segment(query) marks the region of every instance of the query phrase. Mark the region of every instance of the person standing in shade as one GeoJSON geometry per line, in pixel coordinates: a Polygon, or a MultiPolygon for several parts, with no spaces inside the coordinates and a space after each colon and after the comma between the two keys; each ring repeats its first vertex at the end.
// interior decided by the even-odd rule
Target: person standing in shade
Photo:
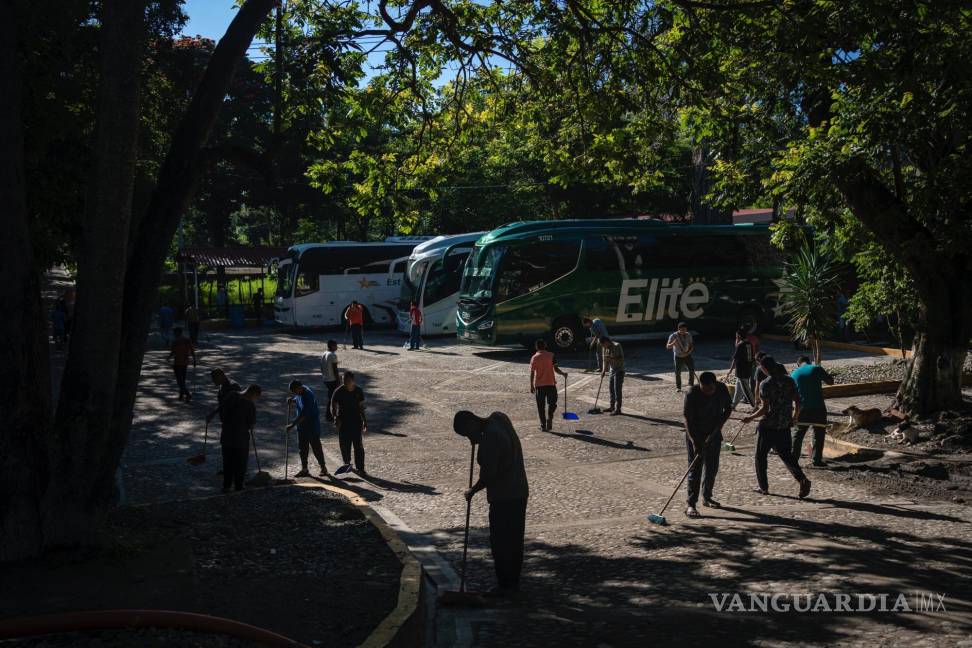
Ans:
{"type": "Polygon", "coordinates": [[[345,313],[345,318],[350,329],[354,349],[364,349],[363,342],[364,307],[355,300],[353,300],[351,304],[347,309],[345,313]]]}
{"type": "Polygon", "coordinates": [[[346,370],[343,375],[343,384],[335,390],[331,403],[331,410],[337,426],[340,448],[344,464],[335,473],[342,474],[351,471],[351,458],[353,449],[355,471],[361,475],[365,475],[365,455],[362,434],[367,431],[367,422],[365,414],[365,397],[361,388],[356,385],[354,374],[346,370]]]}
{"type": "Polygon", "coordinates": [[[249,447],[256,418],[255,402],[261,394],[261,388],[257,385],[250,385],[243,392],[235,391],[228,392],[223,400],[221,407],[223,424],[220,438],[223,466],[223,493],[229,492],[231,486],[237,491],[243,490],[248,463],[249,447]]]}
{"type": "Polygon", "coordinates": [[[530,361],[530,388],[531,394],[535,394],[540,421],[541,431],[553,431],[553,417],[558,398],[555,373],[565,377],[569,375],[557,366],[553,353],[546,350],[546,343],[542,339],[536,341],[535,346],[536,351],[530,361]]]}
{"type": "Polygon", "coordinates": [[[410,304],[409,314],[410,324],[410,335],[409,350],[419,350],[421,339],[421,327],[423,319],[422,311],[414,300],[410,304]]]}
{"type": "Polygon", "coordinates": [[[731,403],[734,410],[744,396],[748,403],[755,409],[755,400],[752,394],[750,382],[753,376],[753,367],[754,351],[745,331],[737,330],[735,338],[735,345],[731,364],[726,377],[731,374],[735,376],[735,387],[731,403]]]}
{"type": "Polygon", "coordinates": [[[669,336],[666,348],[673,350],[675,372],[676,388],[677,393],[682,391],[682,384],[681,377],[683,368],[687,369],[690,389],[694,384],[695,380],[694,363],[692,356],[694,349],[694,340],[685,322],[679,322],[676,331],[669,336]]]}
{"type": "Polygon", "coordinates": [[[609,371],[610,415],[618,415],[622,414],[623,388],[623,383],[625,375],[625,364],[623,350],[621,344],[613,341],[608,337],[602,337],[601,342],[603,357],[601,375],[604,376],[605,372],[609,371]]]}
{"type": "Polygon", "coordinates": [[[293,476],[297,477],[304,477],[309,476],[308,465],[308,458],[311,448],[320,468],[319,476],[324,476],[328,475],[320,439],[321,433],[319,409],[314,392],[295,379],[289,385],[289,390],[292,395],[288,400],[296,405],[295,419],[286,428],[288,432],[295,427],[297,428],[299,453],[302,469],[293,476]]]}
{"type": "Polygon", "coordinates": [[[329,423],[334,421],[330,406],[333,395],[340,383],[338,366],[337,343],[334,339],[327,340],[326,349],[321,358],[321,370],[323,381],[328,393],[327,404],[326,419],[329,423]]]}
{"type": "Polygon", "coordinates": [[[174,338],[170,348],[170,352],[167,359],[173,361],[173,366],[176,379],[179,390],[179,400],[190,401],[192,396],[187,387],[186,381],[190,357],[191,355],[193,367],[196,367],[196,361],[195,350],[190,340],[182,335],[183,331],[180,327],[176,327],[173,332],[174,338]]]}
{"type": "Polygon", "coordinates": [[[691,386],[684,399],[683,410],[686,432],[686,443],[690,468],[687,479],[687,503],[686,516],[699,517],[696,505],[698,499],[701,481],[703,505],[713,508],[720,508],[720,504],[711,497],[719,467],[722,437],[722,428],[732,412],[731,399],[726,385],[718,380],[713,372],[703,372],[699,377],[699,386],[691,386]],[[702,457],[696,460],[698,453],[702,457]]]}
{"type": "Polygon", "coordinates": [[[198,311],[194,305],[190,305],[185,311],[185,319],[189,334],[189,338],[193,345],[197,345],[200,325],[200,317],[198,311]]]}
{"type": "Polygon", "coordinates": [[[822,388],[823,384],[832,385],[834,381],[833,377],[819,365],[813,364],[807,356],[801,356],[798,360],[798,367],[789,375],[796,385],[801,401],[801,406],[797,423],[797,428],[793,438],[792,453],[795,460],[799,460],[805,435],[810,424],[820,424],[813,426],[812,449],[812,465],[818,467],[824,466],[823,455],[827,418],[827,413],[822,388]]]}
{"type": "Polygon", "coordinates": [[[590,349],[590,353],[587,371],[601,371],[603,367],[601,353],[601,340],[609,336],[606,326],[602,320],[598,318],[584,318],[582,321],[583,326],[589,330],[590,349]]]}
{"type": "Polygon", "coordinates": [[[809,494],[811,485],[791,452],[791,429],[794,419],[799,419],[801,407],[800,395],[794,382],[771,356],[765,355],[761,363],[769,377],[760,384],[761,406],[752,414],[742,420],[746,423],[761,417],[757,430],[757,441],[754,459],[757,485],[753,490],[763,495],[769,495],[767,472],[767,458],[770,450],[774,450],[787,468],[800,485],[799,498],[804,498],[809,494]]]}
{"type": "Polygon", "coordinates": [[[158,322],[159,332],[164,344],[168,347],[173,341],[172,335],[174,323],[175,315],[173,308],[166,302],[160,308],[158,312],[158,322]]]}
{"type": "Polygon", "coordinates": [[[485,419],[468,411],[459,411],[454,418],[454,431],[479,447],[477,461],[480,468],[479,477],[475,484],[463,493],[468,502],[481,490],[486,490],[489,507],[489,530],[490,544],[498,586],[490,593],[502,596],[514,594],[519,588],[523,561],[526,511],[529,489],[520,441],[510,419],[502,412],[495,412],[485,419]]]}
{"type": "MultiPolygon", "coordinates": [[[[228,379],[224,371],[218,367],[210,371],[212,383],[218,387],[217,396],[217,406],[207,414],[206,419],[207,424],[211,423],[213,419],[218,415],[221,424],[224,424],[224,419],[223,404],[226,398],[229,394],[242,391],[240,385],[228,379]]],[[[217,474],[221,474],[225,471],[221,467],[217,470],[217,474]]]]}
{"type": "Polygon", "coordinates": [[[49,313],[52,326],[53,339],[57,348],[61,348],[66,340],[67,322],[67,317],[66,306],[63,299],[59,299],[49,313]]]}

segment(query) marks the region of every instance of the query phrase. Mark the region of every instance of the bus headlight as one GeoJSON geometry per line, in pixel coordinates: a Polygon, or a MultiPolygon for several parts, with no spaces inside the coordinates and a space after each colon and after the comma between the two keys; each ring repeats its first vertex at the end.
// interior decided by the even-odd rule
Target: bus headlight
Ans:
{"type": "Polygon", "coordinates": [[[480,331],[489,329],[493,328],[494,324],[494,321],[489,320],[491,321],[486,321],[481,323],[477,326],[477,330],[481,330],[480,331]]]}

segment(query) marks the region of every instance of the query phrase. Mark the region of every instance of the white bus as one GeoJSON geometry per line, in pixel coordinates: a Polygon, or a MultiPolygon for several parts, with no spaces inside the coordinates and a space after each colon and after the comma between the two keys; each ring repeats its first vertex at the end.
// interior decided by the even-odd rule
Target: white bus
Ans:
{"type": "Polygon", "coordinates": [[[411,301],[415,300],[423,311],[423,320],[421,331],[422,336],[443,335],[454,335],[456,330],[456,311],[459,289],[465,262],[475,243],[485,232],[436,237],[415,247],[408,261],[407,269],[402,280],[398,306],[398,329],[403,332],[410,332],[409,306],[411,301]]]}
{"type": "Polygon", "coordinates": [[[365,308],[365,325],[382,324],[394,327],[396,319],[396,302],[409,256],[416,245],[431,237],[391,237],[382,242],[340,241],[294,245],[288,251],[287,256],[278,260],[278,280],[274,308],[276,321],[284,325],[302,327],[344,326],[343,313],[353,300],[357,300],[365,308]]]}

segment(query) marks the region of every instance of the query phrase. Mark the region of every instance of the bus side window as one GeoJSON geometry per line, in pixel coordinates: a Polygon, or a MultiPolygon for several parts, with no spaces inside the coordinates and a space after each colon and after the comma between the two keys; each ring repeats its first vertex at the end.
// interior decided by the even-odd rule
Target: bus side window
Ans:
{"type": "Polygon", "coordinates": [[[305,269],[300,268],[297,274],[297,279],[295,287],[295,295],[299,297],[305,295],[318,292],[319,288],[319,274],[315,268],[305,269]]]}
{"type": "Polygon", "coordinates": [[[609,272],[616,273],[619,269],[620,250],[614,242],[604,237],[592,237],[585,240],[584,245],[585,249],[586,269],[592,272],[609,272]]]}
{"type": "Polygon", "coordinates": [[[536,290],[573,270],[576,266],[580,247],[580,241],[552,241],[550,242],[538,242],[510,248],[504,256],[497,284],[498,301],[504,301],[536,290]]]}

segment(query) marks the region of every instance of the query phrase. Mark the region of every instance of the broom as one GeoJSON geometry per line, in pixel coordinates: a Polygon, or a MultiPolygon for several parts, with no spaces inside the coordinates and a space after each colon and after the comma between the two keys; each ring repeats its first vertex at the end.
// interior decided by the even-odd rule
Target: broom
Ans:
{"type": "Polygon", "coordinates": [[[568,411],[567,400],[568,397],[567,392],[568,385],[567,384],[567,377],[565,374],[564,379],[565,384],[564,395],[565,398],[564,405],[565,410],[562,414],[563,419],[568,420],[574,421],[579,420],[579,416],[575,413],[568,411]]]}
{"type": "Polygon", "coordinates": [[[191,465],[199,465],[205,463],[207,458],[206,453],[208,438],[208,433],[209,419],[207,418],[205,423],[204,440],[204,444],[202,452],[187,459],[187,463],[191,465]]]}
{"type": "Polygon", "coordinates": [[[671,495],[659,513],[652,513],[647,516],[649,522],[663,526],[667,526],[667,521],[663,514],[684,482],[688,475],[694,468],[699,459],[703,456],[704,452],[712,438],[714,438],[715,434],[710,434],[702,448],[698,450],[692,462],[681,479],[676,486],[671,495]]]}
{"type": "Polygon", "coordinates": [[[723,448],[731,452],[735,452],[736,449],[734,445],[734,442],[744,428],[748,425],[748,421],[743,421],[734,434],[731,440],[724,443],[723,448]]]}
{"type": "Polygon", "coordinates": [[[268,486],[272,481],[269,473],[262,471],[259,460],[258,455],[254,432],[252,428],[250,430],[250,434],[253,446],[255,459],[257,466],[257,472],[253,478],[248,482],[252,485],[257,486],[268,486]]]}
{"type": "MultiPolygon", "coordinates": [[[[601,391],[603,385],[604,373],[602,372],[595,400],[594,406],[589,410],[588,409],[588,414],[600,414],[604,412],[597,405],[601,391]]],[[[565,395],[565,401],[566,399],[566,393],[565,395]]]]}
{"type": "MultiPolygon", "coordinates": [[[[467,499],[463,551],[460,572],[460,584],[459,591],[444,591],[439,598],[439,604],[446,606],[481,606],[486,603],[480,594],[466,591],[466,571],[468,547],[471,506],[471,499],[467,499]]],[[[471,444],[471,455],[469,473],[469,488],[472,488],[476,448],[475,444],[471,444]]]]}

